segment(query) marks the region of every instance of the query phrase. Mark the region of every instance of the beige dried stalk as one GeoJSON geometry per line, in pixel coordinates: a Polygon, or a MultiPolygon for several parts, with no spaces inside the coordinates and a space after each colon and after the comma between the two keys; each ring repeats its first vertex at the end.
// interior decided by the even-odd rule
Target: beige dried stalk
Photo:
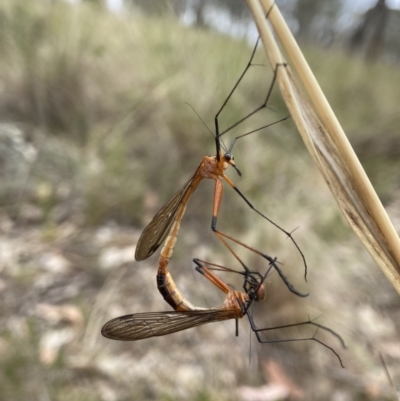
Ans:
{"type": "Polygon", "coordinates": [[[333,195],[350,225],[372,257],[400,295],[400,240],[381,203],[346,136],[284,20],[274,0],[246,0],[255,21],[272,68],[276,68],[278,64],[286,62],[282,55],[265,17],[267,15],[275,33],[290,61],[290,66],[278,68],[277,79],[282,95],[307,148],[321,172],[333,195]],[[299,79],[293,74],[291,68],[295,71],[299,79]],[[307,92],[307,97],[302,88],[307,92]]]}

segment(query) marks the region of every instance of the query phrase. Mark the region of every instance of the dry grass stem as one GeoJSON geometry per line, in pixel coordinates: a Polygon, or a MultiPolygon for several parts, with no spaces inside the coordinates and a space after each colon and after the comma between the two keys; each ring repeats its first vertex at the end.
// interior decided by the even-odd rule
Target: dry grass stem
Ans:
{"type": "Polygon", "coordinates": [[[285,62],[278,45],[267,23],[266,15],[289,58],[293,68],[299,78],[301,86],[289,67],[279,69],[277,78],[282,95],[307,148],[316,163],[347,220],[367,250],[400,295],[400,243],[399,238],[366,174],[331,108],[277,7],[273,0],[251,0],[246,0],[253,15],[266,52],[272,67],[285,62]],[[307,97],[301,87],[308,93],[307,97]]]}
{"type": "Polygon", "coordinates": [[[95,350],[95,345],[101,337],[100,331],[102,326],[107,319],[105,316],[105,310],[113,298],[115,292],[128,268],[126,264],[111,272],[97,296],[88,321],[82,343],[90,350],[95,350]]]}
{"type": "Polygon", "coordinates": [[[382,353],[380,351],[379,353],[379,357],[387,379],[391,389],[394,401],[395,400],[400,401],[400,396],[397,391],[396,387],[393,381],[385,361],[382,353]]]}

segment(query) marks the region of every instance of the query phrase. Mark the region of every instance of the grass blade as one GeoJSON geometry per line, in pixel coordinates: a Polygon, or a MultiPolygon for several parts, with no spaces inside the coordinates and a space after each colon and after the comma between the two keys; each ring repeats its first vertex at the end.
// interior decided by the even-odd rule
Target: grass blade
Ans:
{"type": "Polygon", "coordinates": [[[292,72],[290,67],[280,69],[277,79],[282,95],[307,148],[321,172],[339,206],[350,225],[372,257],[400,295],[400,240],[366,174],[312,72],[273,0],[246,0],[255,20],[266,52],[272,67],[285,62],[278,45],[265,18],[266,13],[275,33],[287,54],[296,76],[292,72]]]}

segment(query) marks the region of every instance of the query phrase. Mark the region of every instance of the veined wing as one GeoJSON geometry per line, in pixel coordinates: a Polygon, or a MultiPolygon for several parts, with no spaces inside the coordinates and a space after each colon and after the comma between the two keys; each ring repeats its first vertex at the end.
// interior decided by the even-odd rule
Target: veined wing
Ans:
{"type": "Polygon", "coordinates": [[[158,211],[151,221],[145,228],[140,237],[136,247],[135,256],[135,260],[140,261],[146,259],[152,255],[158,248],[167,236],[180,205],[182,199],[191,188],[192,181],[197,172],[197,169],[195,173],[177,194],[158,211]]]}
{"type": "Polygon", "coordinates": [[[101,331],[103,336],[114,340],[133,341],[158,336],[162,336],[190,328],[208,323],[226,320],[230,319],[241,318],[242,314],[240,310],[214,309],[205,309],[207,310],[160,312],[139,313],[122,316],[111,320],[104,325],[101,331]]]}

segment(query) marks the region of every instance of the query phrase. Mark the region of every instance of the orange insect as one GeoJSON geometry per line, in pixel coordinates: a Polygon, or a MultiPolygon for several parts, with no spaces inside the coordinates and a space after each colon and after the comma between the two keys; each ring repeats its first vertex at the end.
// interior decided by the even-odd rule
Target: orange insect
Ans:
{"type": "Polygon", "coordinates": [[[195,259],[196,269],[217,287],[226,294],[226,299],[221,307],[209,309],[195,307],[185,300],[179,292],[175,292],[173,298],[176,303],[176,310],[171,312],[151,312],[131,314],[112,319],[104,325],[101,332],[104,337],[115,340],[132,341],[166,335],[204,324],[233,319],[239,319],[247,314],[252,329],[260,343],[268,343],[302,341],[315,341],[328,349],[336,355],[342,367],[344,367],[339,354],[332,348],[314,336],[294,339],[272,340],[262,338],[261,334],[271,330],[282,329],[298,326],[311,325],[330,333],[338,339],[344,348],[345,345],[341,337],[331,329],[309,320],[297,323],[268,328],[257,328],[252,317],[247,311],[253,301],[264,301],[266,296],[264,281],[272,267],[276,263],[276,259],[272,260],[266,274],[262,276],[257,272],[238,272],[219,265],[195,259]],[[212,273],[211,269],[238,273],[245,276],[244,285],[245,292],[233,290],[222,280],[212,273]],[[179,310],[181,304],[192,309],[179,310]],[[207,269],[204,264],[213,266],[207,269]]]}
{"type": "MultiPolygon", "coordinates": [[[[274,75],[265,100],[263,104],[233,125],[220,133],[219,129],[218,118],[220,114],[250,66],[254,57],[258,42],[257,41],[248,64],[215,117],[215,134],[216,155],[203,157],[199,166],[194,174],[172,199],[163,206],[143,231],[136,246],[135,259],[139,261],[146,259],[154,253],[165,239],[165,242],[160,254],[157,280],[160,293],[166,292],[162,288],[168,285],[169,275],[167,268],[177,240],[181,222],[190,198],[202,180],[207,178],[215,181],[215,187],[211,228],[222,242],[240,263],[244,266],[227,241],[230,240],[252,251],[270,261],[270,257],[227,234],[217,229],[217,219],[223,193],[223,180],[234,189],[248,205],[252,209],[287,235],[298,250],[303,260],[305,271],[305,279],[307,274],[307,265],[304,255],[290,233],[285,230],[255,208],[252,204],[237,187],[231,179],[225,174],[225,170],[230,166],[234,168],[240,176],[241,174],[235,163],[231,153],[236,140],[289,118],[289,116],[260,128],[241,135],[234,138],[229,148],[222,151],[223,145],[220,140],[223,135],[261,109],[267,107],[277,75],[279,64],[275,70],[274,75]]],[[[179,308],[179,310],[190,310],[184,303],[179,308]]],[[[168,303],[175,308],[174,301],[165,298],[168,303]]],[[[295,292],[298,296],[300,293],[295,292]]]]}

